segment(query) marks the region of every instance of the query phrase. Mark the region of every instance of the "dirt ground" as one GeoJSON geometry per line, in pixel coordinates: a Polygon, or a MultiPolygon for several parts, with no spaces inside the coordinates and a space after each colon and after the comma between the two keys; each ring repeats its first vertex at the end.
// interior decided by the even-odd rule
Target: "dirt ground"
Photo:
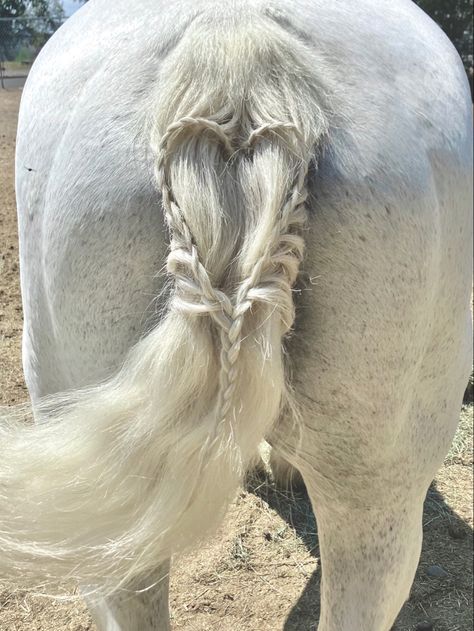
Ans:
{"type": "MultiPolygon", "coordinates": [[[[276,489],[268,479],[252,481],[238,496],[217,536],[195,553],[176,562],[172,574],[171,605],[173,628],[188,631],[316,631],[319,604],[320,564],[315,521],[305,494],[290,496],[276,489]]],[[[396,624],[396,630],[471,631],[472,627],[472,409],[467,406],[462,411],[462,422],[450,454],[428,494],[424,516],[424,543],[421,561],[410,600],[404,608],[396,624]]],[[[25,400],[27,395],[22,376],[20,356],[22,316],[18,277],[18,255],[13,172],[15,131],[21,90],[0,91],[0,404],[12,404],[25,400]]],[[[20,592],[12,593],[6,584],[0,584],[0,631],[96,631],[81,600],[71,603],[57,602],[20,592]]]]}

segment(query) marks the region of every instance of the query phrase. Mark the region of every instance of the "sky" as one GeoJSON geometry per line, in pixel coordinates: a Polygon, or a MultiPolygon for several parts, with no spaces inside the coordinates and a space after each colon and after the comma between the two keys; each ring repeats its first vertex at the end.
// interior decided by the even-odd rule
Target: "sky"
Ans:
{"type": "Polygon", "coordinates": [[[72,0],[62,0],[62,4],[64,8],[66,16],[69,16],[80,8],[81,4],[82,3],[72,0]]]}

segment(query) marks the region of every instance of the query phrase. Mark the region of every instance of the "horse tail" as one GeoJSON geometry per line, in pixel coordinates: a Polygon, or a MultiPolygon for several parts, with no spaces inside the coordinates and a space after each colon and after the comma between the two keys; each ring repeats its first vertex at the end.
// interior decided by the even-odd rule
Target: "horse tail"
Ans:
{"type": "Polygon", "coordinates": [[[67,575],[85,584],[103,584],[112,592],[136,576],[148,574],[172,554],[189,546],[217,525],[256,454],[261,440],[270,430],[288,400],[282,344],[294,321],[293,288],[303,255],[308,169],[324,134],[326,122],[310,49],[271,20],[263,17],[227,28],[201,19],[193,24],[162,64],[156,92],[150,100],[147,127],[154,156],[157,183],[170,236],[168,261],[169,295],[167,309],[158,325],[131,350],[120,371],[105,383],[45,399],[35,409],[36,416],[49,422],[26,425],[19,420],[24,411],[7,410],[0,421],[0,574],[20,584],[56,581],[67,575]]]}

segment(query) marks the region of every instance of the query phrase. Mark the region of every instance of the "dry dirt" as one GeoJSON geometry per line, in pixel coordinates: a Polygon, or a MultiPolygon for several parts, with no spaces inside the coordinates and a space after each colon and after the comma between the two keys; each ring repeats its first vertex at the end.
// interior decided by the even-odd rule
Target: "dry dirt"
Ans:
{"type": "MultiPolygon", "coordinates": [[[[315,631],[318,614],[320,571],[316,525],[306,497],[300,494],[293,497],[279,491],[266,479],[251,482],[247,490],[240,493],[217,536],[194,554],[176,563],[172,576],[171,605],[173,628],[188,631],[315,631]]],[[[424,519],[425,538],[421,561],[411,598],[402,611],[396,625],[398,631],[414,630],[425,621],[432,621],[435,631],[471,631],[472,624],[472,407],[463,410],[463,421],[451,453],[427,497],[424,519]],[[447,574],[440,578],[430,578],[426,570],[433,565],[441,566],[447,574]]],[[[20,91],[0,91],[0,403],[11,404],[25,400],[27,395],[22,377],[20,356],[22,317],[18,278],[18,256],[13,174],[15,133],[20,91]]],[[[96,631],[82,602],[60,603],[21,592],[11,593],[7,585],[0,584],[0,631],[96,631]]]]}

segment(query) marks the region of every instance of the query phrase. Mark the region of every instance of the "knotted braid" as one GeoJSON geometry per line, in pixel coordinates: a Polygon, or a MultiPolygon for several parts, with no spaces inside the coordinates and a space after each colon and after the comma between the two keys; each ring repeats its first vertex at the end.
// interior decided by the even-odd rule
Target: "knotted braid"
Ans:
{"type": "Polygon", "coordinates": [[[172,303],[174,308],[189,314],[208,314],[218,328],[221,343],[218,404],[218,426],[228,419],[237,383],[237,363],[242,341],[242,332],[247,312],[257,303],[268,303],[279,310],[284,334],[291,328],[294,320],[292,290],[304,252],[304,242],[300,233],[306,221],[305,203],[307,198],[306,179],[309,161],[303,139],[294,124],[274,121],[252,131],[247,141],[241,145],[242,149],[250,150],[259,139],[268,135],[291,132],[301,156],[300,165],[286,200],[276,218],[270,237],[248,276],[240,284],[232,299],[223,291],[214,287],[205,266],[201,262],[198,250],[186,220],[173,195],[168,172],[170,149],[184,129],[199,131],[209,130],[220,140],[229,156],[234,152],[232,142],[218,123],[202,118],[185,117],[171,124],[167,129],[160,142],[156,167],[158,181],[161,188],[165,217],[171,234],[170,251],[167,261],[167,271],[175,278],[176,290],[172,303]]]}

